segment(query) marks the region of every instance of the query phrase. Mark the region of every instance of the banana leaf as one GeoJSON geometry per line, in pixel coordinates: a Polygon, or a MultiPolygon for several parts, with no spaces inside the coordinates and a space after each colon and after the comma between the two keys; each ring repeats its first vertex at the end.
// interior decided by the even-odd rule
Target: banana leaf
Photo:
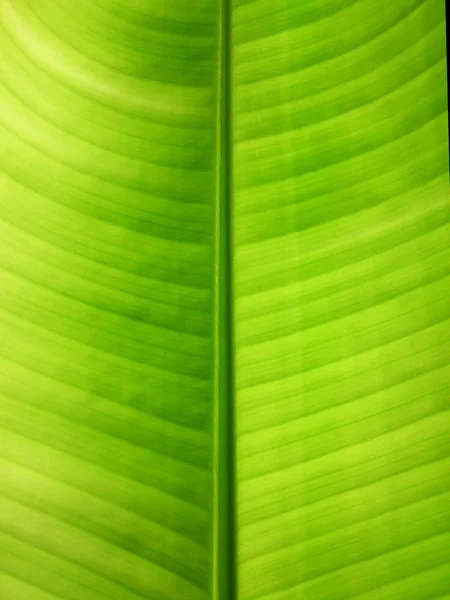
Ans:
{"type": "Polygon", "coordinates": [[[441,600],[450,598],[450,225],[445,16],[444,0],[1,0],[0,13],[0,599],[5,600],[441,600]]]}

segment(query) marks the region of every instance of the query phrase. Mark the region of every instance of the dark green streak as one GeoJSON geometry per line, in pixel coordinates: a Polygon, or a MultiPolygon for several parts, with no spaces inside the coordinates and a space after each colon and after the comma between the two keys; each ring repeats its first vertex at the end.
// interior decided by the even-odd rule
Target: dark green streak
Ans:
{"type": "Polygon", "coordinates": [[[231,102],[232,98],[231,75],[231,0],[221,0],[219,28],[219,61],[220,77],[218,81],[218,149],[217,171],[218,183],[217,208],[219,241],[218,246],[218,265],[216,290],[218,285],[218,325],[216,329],[219,366],[218,399],[219,404],[217,413],[218,427],[217,485],[219,518],[217,525],[218,548],[216,569],[218,590],[217,597],[221,600],[233,600],[237,597],[236,584],[235,454],[234,413],[234,362],[233,303],[232,178],[232,133],[231,102]]]}

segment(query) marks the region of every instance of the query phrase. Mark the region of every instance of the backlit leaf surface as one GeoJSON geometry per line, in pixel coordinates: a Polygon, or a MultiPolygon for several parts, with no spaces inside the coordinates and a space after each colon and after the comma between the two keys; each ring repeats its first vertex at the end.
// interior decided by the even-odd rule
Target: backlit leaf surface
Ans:
{"type": "Polygon", "coordinates": [[[232,0],[1,0],[0,13],[0,600],[438,600],[450,593],[450,288],[448,139],[444,1],[438,0],[232,0]]]}

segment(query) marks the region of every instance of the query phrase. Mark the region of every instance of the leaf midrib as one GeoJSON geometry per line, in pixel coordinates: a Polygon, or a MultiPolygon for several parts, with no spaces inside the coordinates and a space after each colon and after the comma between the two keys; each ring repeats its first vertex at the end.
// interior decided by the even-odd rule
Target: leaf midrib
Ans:
{"type": "Polygon", "coordinates": [[[231,0],[220,0],[218,36],[216,99],[217,110],[216,167],[215,254],[215,317],[214,321],[215,387],[214,441],[215,447],[214,475],[213,578],[213,600],[233,600],[237,597],[236,588],[236,531],[234,403],[234,387],[233,282],[232,174],[232,132],[231,13],[231,0]]]}

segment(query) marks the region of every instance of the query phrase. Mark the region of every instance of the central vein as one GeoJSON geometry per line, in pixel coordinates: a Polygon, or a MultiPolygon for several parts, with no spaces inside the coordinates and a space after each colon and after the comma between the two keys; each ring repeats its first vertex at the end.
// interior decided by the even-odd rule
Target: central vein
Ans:
{"type": "Polygon", "coordinates": [[[216,122],[217,126],[216,149],[215,288],[215,402],[214,430],[215,450],[214,478],[215,482],[214,505],[214,531],[213,600],[236,600],[236,562],[235,467],[234,398],[233,280],[232,239],[232,124],[231,101],[232,97],[231,74],[231,0],[219,0],[218,50],[217,107],[216,122]]]}

